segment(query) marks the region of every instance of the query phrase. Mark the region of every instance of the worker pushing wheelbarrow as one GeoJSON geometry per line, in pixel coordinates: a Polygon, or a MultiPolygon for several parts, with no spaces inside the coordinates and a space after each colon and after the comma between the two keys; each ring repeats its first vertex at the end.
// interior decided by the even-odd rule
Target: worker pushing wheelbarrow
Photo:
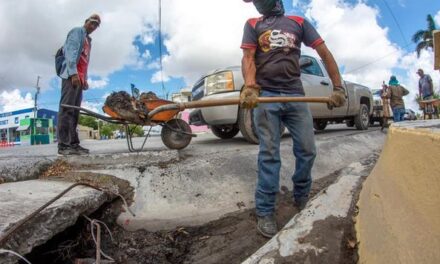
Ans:
{"type": "MultiPolygon", "coordinates": [[[[182,149],[186,147],[196,135],[192,133],[191,128],[187,122],[177,117],[178,113],[186,109],[208,107],[239,104],[241,99],[231,99],[207,100],[177,103],[158,98],[153,92],[143,93],[138,97],[132,96],[123,90],[119,92],[115,92],[108,96],[102,110],[109,116],[102,115],[80,107],[62,104],[61,106],[78,110],[83,114],[91,116],[107,122],[124,125],[126,132],[127,145],[130,152],[137,152],[142,150],[149,136],[151,129],[147,134],[140,148],[134,148],[132,140],[133,131],[128,125],[145,126],[162,126],[161,137],[163,143],[170,149],[182,149]]],[[[258,103],[291,102],[327,103],[331,100],[327,97],[258,97],[258,103]]]]}

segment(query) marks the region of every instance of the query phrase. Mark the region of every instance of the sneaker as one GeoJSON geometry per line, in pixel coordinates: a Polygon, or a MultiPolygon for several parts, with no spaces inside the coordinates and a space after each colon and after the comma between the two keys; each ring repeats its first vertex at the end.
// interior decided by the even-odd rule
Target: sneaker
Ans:
{"type": "Polygon", "coordinates": [[[74,148],[68,147],[64,147],[62,148],[58,148],[58,155],[66,156],[67,155],[81,155],[85,153],[83,153],[78,150],[74,148]]]}
{"type": "Polygon", "coordinates": [[[79,145],[74,145],[71,147],[83,153],[84,154],[89,154],[89,149],[87,149],[83,147],[78,144],[79,145]]]}
{"type": "Polygon", "coordinates": [[[276,221],[273,215],[270,215],[266,216],[261,216],[263,217],[257,216],[257,230],[264,236],[270,238],[274,236],[278,231],[276,221]]]}
{"type": "Polygon", "coordinates": [[[308,202],[308,198],[306,197],[304,198],[300,198],[294,199],[294,206],[298,208],[299,211],[303,210],[306,206],[308,202]]]}

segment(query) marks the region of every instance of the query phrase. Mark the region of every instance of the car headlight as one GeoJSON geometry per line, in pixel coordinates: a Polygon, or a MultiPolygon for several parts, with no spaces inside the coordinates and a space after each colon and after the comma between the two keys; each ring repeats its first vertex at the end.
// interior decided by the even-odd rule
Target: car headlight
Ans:
{"type": "Polygon", "coordinates": [[[223,72],[211,75],[206,78],[205,83],[206,95],[207,95],[228,91],[233,91],[234,89],[233,74],[231,71],[227,71],[223,72]]]}

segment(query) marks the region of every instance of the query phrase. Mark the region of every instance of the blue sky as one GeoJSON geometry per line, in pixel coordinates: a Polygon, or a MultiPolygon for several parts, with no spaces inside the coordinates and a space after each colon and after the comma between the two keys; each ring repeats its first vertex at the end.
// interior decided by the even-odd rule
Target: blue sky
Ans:
{"type": "MultiPolygon", "coordinates": [[[[158,0],[121,2],[114,0],[88,2],[79,5],[77,0],[55,2],[43,0],[37,4],[26,0],[3,0],[0,4],[0,45],[0,61],[6,62],[0,65],[0,111],[10,111],[32,106],[37,76],[41,76],[41,92],[38,103],[39,107],[57,110],[60,93],[60,82],[53,71],[53,55],[58,47],[62,44],[69,29],[75,26],[80,26],[89,15],[96,12],[101,15],[103,25],[92,35],[93,46],[89,71],[92,87],[84,93],[83,106],[99,112],[106,95],[113,91],[129,90],[132,82],[142,91],[153,91],[163,98],[159,69],[158,12],[158,0]]],[[[410,41],[414,32],[427,27],[426,16],[430,14],[435,17],[438,29],[440,22],[440,0],[370,0],[366,1],[318,0],[300,1],[284,0],[287,13],[305,16],[314,24],[335,56],[345,78],[376,88],[392,74],[396,74],[401,82],[415,94],[417,77],[414,73],[417,68],[421,67],[431,74],[437,90],[440,83],[439,73],[432,70],[432,52],[423,52],[419,59],[414,54],[415,44],[410,41]]],[[[239,64],[241,57],[240,43],[243,24],[248,17],[258,16],[252,4],[246,4],[239,0],[162,0],[163,74],[166,91],[169,95],[191,85],[198,77],[216,68],[239,64]]],[[[407,98],[407,104],[413,105],[412,98],[407,98]]],[[[314,53],[310,50],[304,49],[304,53],[314,53]]]]}

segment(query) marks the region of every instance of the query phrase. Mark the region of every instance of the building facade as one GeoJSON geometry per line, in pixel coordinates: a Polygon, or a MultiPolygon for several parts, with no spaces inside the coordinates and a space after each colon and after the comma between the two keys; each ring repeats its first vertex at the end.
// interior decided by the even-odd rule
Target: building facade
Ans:
{"type": "MultiPolygon", "coordinates": [[[[34,108],[27,108],[20,110],[9,112],[0,113],[0,142],[15,143],[21,143],[20,136],[20,131],[26,126],[20,126],[20,122],[23,124],[22,120],[35,118],[34,108]]],[[[36,118],[40,118],[51,119],[54,127],[56,127],[57,123],[57,112],[47,109],[38,109],[36,118]]]]}

